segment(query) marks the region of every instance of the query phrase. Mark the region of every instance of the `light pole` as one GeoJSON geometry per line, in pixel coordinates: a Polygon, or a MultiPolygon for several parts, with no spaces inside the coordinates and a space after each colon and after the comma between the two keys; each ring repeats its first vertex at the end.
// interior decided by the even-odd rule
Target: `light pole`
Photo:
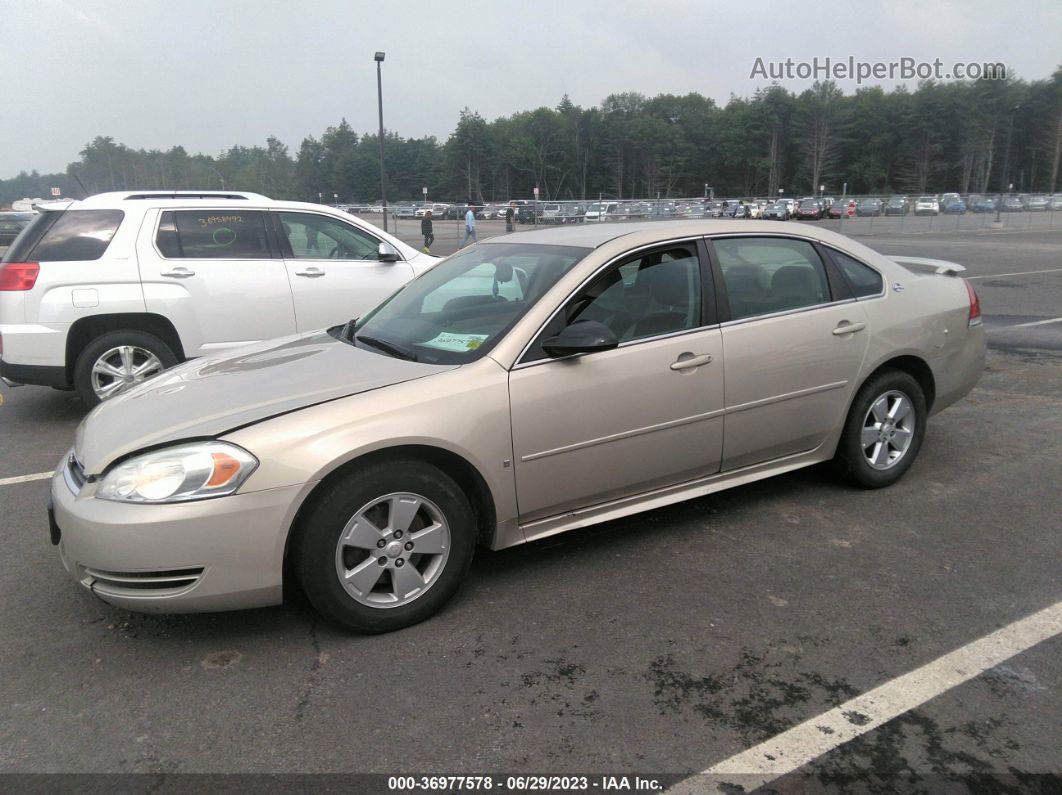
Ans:
{"type": "Polygon", "coordinates": [[[382,78],[381,65],[385,58],[385,52],[377,51],[374,56],[377,68],[379,123],[379,146],[381,191],[383,214],[383,231],[388,232],[386,188],[386,180],[384,162],[384,132],[382,102],[382,78]]]}
{"type": "Polygon", "coordinates": [[[1001,213],[1003,201],[1002,193],[1004,184],[1008,178],[1009,158],[1015,113],[1022,105],[1016,104],[1011,110],[1006,141],[1003,166],[1000,181],[1000,195],[997,204],[996,224],[1001,223],[1001,213]]]}

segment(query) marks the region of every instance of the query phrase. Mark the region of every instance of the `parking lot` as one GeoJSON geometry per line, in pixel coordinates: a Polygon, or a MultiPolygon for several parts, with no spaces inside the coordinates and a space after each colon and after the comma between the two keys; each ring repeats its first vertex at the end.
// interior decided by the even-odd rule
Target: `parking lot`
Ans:
{"type": "MultiPolygon", "coordinates": [[[[702,771],[1062,600],[1062,510],[1062,218],[1043,212],[1003,229],[955,227],[967,217],[934,219],[936,228],[895,228],[898,218],[847,219],[842,230],[883,253],[943,258],[965,264],[981,297],[990,350],[982,382],[969,397],[931,420],[925,446],[907,477],[890,489],[857,492],[817,467],[502,552],[479,552],[467,586],[441,615],[407,630],[376,637],[351,636],[320,622],[297,591],[281,607],[238,613],[162,617],[127,613],[92,598],[68,577],[47,537],[47,479],[21,479],[52,469],[66,450],[85,409],[72,392],[0,386],[0,505],[5,542],[0,553],[0,772],[151,773],[143,788],[166,790],[168,773],[353,772],[398,774],[573,773],[639,774],[669,782],[702,771]]],[[[1049,633],[954,686],[943,684],[924,699],[845,744],[838,743],[773,783],[780,791],[795,790],[811,775],[837,788],[939,792],[950,779],[1038,792],[1061,786],[1062,636],[1049,633]]],[[[461,223],[436,221],[435,254],[456,250],[461,223]]],[[[419,221],[401,221],[397,234],[418,243],[419,221]]],[[[479,221],[480,239],[502,232],[502,221],[479,221]]]]}

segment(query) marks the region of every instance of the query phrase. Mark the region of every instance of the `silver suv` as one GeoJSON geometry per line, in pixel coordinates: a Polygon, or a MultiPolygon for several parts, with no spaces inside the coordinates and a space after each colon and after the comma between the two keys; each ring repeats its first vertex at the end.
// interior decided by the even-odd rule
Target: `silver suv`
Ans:
{"type": "Polygon", "coordinates": [[[364,312],[438,261],[367,223],[334,208],[308,203],[274,201],[258,194],[238,192],[123,192],[95,195],[82,201],[49,203],[14,242],[0,263],[0,376],[8,385],[33,384],[75,389],[89,406],[180,361],[260,340],[339,324],[364,312]]]}

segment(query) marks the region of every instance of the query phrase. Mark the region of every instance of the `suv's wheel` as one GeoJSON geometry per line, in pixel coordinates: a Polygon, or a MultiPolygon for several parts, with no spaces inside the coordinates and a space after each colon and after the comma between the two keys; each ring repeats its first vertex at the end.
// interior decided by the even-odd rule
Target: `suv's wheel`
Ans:
{"type": "Polygon", "coordinates": [[[90,342],[78,356],[74,370],[74,386],[83,401],[91,407],[119,392],[125,386],[140,382],[178,363],[177,357],[170,347],[158,337],[144,332],[128,330],[111,332],[101,335],[90,342]]]}
{"type": "Polygon", "coordinates": [[[853,483],[868,488],[878,488],[890,485],[900,479],[917,457],[924,437],[928,412],[923,391],[916,379],[907,373],[899,371],[886,371],[874,377],[859,390],[848,415],[834,461],[839,472],[853,483]]]}
{"type": "Polygon", "coordinates": [[[455,594],[468,569],[474,552],[476,530],[473,509],[453,479],[434,467],[413,459],[371,465],[353,472],[330,486],[301,521],[294,549],[296,571],[303,589],[319,613],[347,628],[366,633],[387,632],[417,623],[434,614],[455,594]]]}

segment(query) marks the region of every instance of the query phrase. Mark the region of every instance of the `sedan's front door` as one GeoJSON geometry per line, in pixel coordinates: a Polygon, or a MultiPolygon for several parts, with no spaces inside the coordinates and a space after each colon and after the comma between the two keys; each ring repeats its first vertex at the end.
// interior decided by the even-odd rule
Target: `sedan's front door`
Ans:
{"type": "Polygon", "coordinates": [[[354,225],[321,213],[280,211],[276,213],[278,231],[293,295],[297,327],[300,332],[337,325],[366,312],[410,280],[414,274],[410,265],[405,261],[381,262],[378,255],[379,239],[354,225]]]}
{"type": "Polygon", "coordinates": [[[723,388],[720,333],[711,310],[702,312],[706,271],[702,272],[696,243],[680,243],[635,255],[611,268],[561,309],[510,374],[509,383],[518,504],[522,523],[692,479],[718,471],[722,445],[723,388]],[[574,320],[595,320],[608,326],[620,341],[619,347],[606,351],[551,360],[540,345],[574,320]]]}
{"type": "Polygon", "coordinates": [[[831,279],[817,250],[808,240],[764,236],[716,238],[712,248],[728,299],[730,320],[722,324],[726,388],[726,424],[722,468],[729,470],[815,449],[842,423],[868,343],[867,319],[862,305],[839,294],[839,273],[831,279]]]}

